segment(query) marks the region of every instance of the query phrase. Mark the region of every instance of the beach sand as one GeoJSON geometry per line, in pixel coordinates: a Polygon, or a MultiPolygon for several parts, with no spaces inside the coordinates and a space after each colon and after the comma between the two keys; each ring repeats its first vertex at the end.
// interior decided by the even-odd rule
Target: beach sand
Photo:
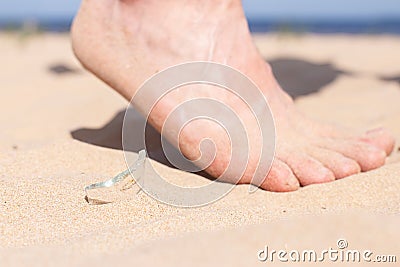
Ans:
{"type": "MultiPolygon", "coordinates": [[[[122,112],[128,103],[104,84],[82,69],[72,54],[68,34],[42,34],[25,37],[14,34],[1,33],[0,39],[0,266],[84,266],[109,266],[113,264],[129,266],[240,266],[267,265],[257,260],[257,253],[267,245],[272,249],[312,249],[319,250],[337,248],[338,239],[346,239],[349,249],[372,250],[375,255],[396,255],[400,262],[400,193],[400,153],[397,147],[384,167],[326,184],[308,186],[291,193],[274,193],[259,190],[249,195],[247,185],[236,186],[231,193],[219,201],[201,208],[186,209],[176,208],[159,203],[134,187],[119,200],[107,205],[89,205],[85,199],[84,186],[107,179],[126,168],[120,142],[122,112]]],[[[270,34],[255,36],[256,43],[267,60],[271,61],[278,77],[292,95],[296,96],[296,106],[313,118],[359,129],[387,126],[400,141],[400,37],[365,35],[292,35],[270,34]]],[[[181,184],[204,183],[206,178],[157,164],[158,170],[169,179],[181,184]]]]}

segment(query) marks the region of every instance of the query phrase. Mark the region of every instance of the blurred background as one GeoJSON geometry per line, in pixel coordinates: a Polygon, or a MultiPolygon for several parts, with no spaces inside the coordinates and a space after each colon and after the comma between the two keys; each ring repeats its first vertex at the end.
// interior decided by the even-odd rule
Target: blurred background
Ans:
{"type": "MultiPolygon", "coordinates": [[[[330,1],[310,0],[242,0],[253,32],[287,31],[325,33],[383,33],[400,34],[400,0],[342,0],[330,1]]],[[[80,0],[38,0],[34,1],[26,0],[15,0],[13,1],[0,1],[0,28],[4,30],[14,30],[23,28],[32,30],[67,31],[80,4],[80,0]]]]}

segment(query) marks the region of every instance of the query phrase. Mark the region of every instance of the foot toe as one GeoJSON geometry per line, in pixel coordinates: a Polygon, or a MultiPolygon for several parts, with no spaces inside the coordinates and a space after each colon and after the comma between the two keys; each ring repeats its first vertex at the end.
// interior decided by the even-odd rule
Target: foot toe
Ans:
{"type": "Polygon", "coordinates": [[[346,140],[344,141],[334,140],[332,141],[327,141],[321,146],[327,149],[337,151],[345,156],[354,160],[358,163],[361,168],[361,171],[367,171],[375,169],[384,165],[386,159],[386,155],[385,151],[374,146],[360,141],[352,141],[346,140]]]}
{"type": "Polygon", "coordinates": [[[318,159],[324,166],[331,170],[334,174],[336,179],[340,179],[345,177],[359,173],[361,169],[357,162],[335,151],[320,148],[316,147],[312,147],[306,152],[314,158],[318,159]]]}
{"type": "Polygon", "coordinates": [[[267,177],[263,183],[261,184],[261,188],[269,191],[280,192],[284,192],[293,191],[297,190],[300,186],[299,182],[295,176],[290,168],[285,163],[280,160],[275,158],[267,177]]]}
{"type": "Polygon", "coordinates": [[[335,180],[335,176],[332,171],[325,167],[321,162],[306,154],[306,153],[293,152],[287,154],[282,158],[286,164],[290,167],[302,186],[304,186],[312,184],[329,182],[335,180]]]}
{"type": "Polygon", "coordinates": [[[395,139],[391,133],[385,129],[381,128],[371,130],[367,132],[364,136],[360,138],[360,140],[368,143],[375,146],[376,147],[385,151],[387,156],[388,155],[393,151],[395,144],[395,139]]]}

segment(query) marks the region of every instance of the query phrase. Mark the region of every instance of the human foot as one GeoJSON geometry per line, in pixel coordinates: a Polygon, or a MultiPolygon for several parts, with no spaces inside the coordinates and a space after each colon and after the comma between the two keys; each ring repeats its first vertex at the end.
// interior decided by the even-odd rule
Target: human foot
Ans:
{"type": "MultiPolygon", "coordinates": [[[[192,61],[211,61],[228,65],[239,70],[253,80],[262,91],[268,101],[274,116],[277,134],[275,159],[268,175],[260,187],[272,191],[293,191],[301,186],[332,181],[360,172],[374,169],[383,165],[386,157],[393,149],[394,139],[384,130],[378,130],[359,135],[353,135],[332,126],[328,126],[311,121],[301,114],[294,105],[292,100],[278,85],[268,64],[265,63],[252,42],[240,1],[236,0],[213,1],[209,0],[185,2],[181,0],[154,1],[128,0],[84,0],[74,23],[72,31],[73,48],[77,57],[86,68],[115,89],[129,101],[139,87],[145,80],[158,71],[176,64],[192,61]]],[[[222,128],[208,121],[197,120],[184,127],[180,133],[178,144],[181,150],[188,159],[195,160],[200,156],[198,145],[205,138],[213,139],[217,147],[217,153],[214,161],[205,170],[216,178],[223,173],[229,162],[231,150],[229,140],[222,128]]],[[[243,118],[250,118],[246,106],[230,93],[205,86],[193,86],[165,96],[155,107],[149,118],[151,124],[159,131],[171,111],[183,101],[206,95],[220,101],[229,106],[243,118]]],[[[246,171],[238,183],[250,183],[256,167],[259,154],[257,133],[249,131],[250,156],[246,171]]],[[[246,123],[250,130],[254,127],[254,121],[248,119],[246,123]]],[[[172,133],[178,129],[166,129],[172,133]]]]}

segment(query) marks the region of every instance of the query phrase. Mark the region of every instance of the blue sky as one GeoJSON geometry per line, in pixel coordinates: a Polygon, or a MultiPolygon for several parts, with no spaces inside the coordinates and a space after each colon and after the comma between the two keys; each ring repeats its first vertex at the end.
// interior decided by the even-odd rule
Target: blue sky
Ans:
{"type": "MultiPolygon", "coordinates": [[[[400,18],[400,0],[332,0],[328,1],[320,0],[243,0],[246,12],[250,18],[285,19],[315,19],[322,18],[339,19],[343,18],[360,19],[374,19],[391,17],[400,18]]],[[[22,18],[69,18],[73,16],[79,6],[80,0],[0,0],[0,20],[22,18]]]]}

